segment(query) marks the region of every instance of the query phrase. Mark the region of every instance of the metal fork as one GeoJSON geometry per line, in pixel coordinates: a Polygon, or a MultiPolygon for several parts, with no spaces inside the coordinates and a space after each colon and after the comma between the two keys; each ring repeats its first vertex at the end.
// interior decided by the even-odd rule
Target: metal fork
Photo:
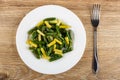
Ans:
{"type": "Polygon", "coordinates": [[[92,68],[94,73],[97,73],[99,68],[98,58],[97,51],[97,28],[99,24],[100,14],[100,5],[98,4],[94,4],[93,7],[91,17],[91,21],[93,28],[94,32],[93,33],[93,59],[92,68]]]}

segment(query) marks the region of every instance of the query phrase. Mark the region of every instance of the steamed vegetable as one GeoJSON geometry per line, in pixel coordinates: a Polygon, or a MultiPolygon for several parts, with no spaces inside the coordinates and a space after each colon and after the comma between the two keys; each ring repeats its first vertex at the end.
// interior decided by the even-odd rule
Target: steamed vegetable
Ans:
{"type": "Polygon", "coordinates": [[[38,23],[37,23],[35,27],[28,31],[28,38],[26,43],[29,45],[29,48],[36,57],[37,58],[39,59],[42,58],[49,60],[50,62],[53,61],[57,60],[63,57],[63,54],[73,50],[73,43],[72,38],[70,32],[72,31],[69,28],[71,27],[67,25],[60,20],[54,17],[50,17],[52,18],[47,18],[43,20],[38,23]]]}

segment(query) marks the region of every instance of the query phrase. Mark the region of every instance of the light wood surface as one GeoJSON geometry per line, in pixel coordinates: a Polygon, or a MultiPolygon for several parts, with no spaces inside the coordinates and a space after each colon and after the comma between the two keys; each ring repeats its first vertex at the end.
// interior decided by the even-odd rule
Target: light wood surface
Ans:
{"type": "Polygon", "coordinates": [[[0,0],[0,80],[120,80],[120,0],[0,0]],[[47,4],[54,4],[63,6],[69,9],[75,13],[80,18],[83,23],[87,36],[87,41],[86,48],[84,54],[82,58],[77,65],[68,71],[60,74],[54,75],[47,75],[38,73],[32,70],[25,65],[20,58],[16,49],[16,45],[15,41],[16,31],[20,22],[25,15],[30,11],[33,9],[42,5],[46,5],[47,4]],[[92,6],[93,3],[97,3],[101,4],[101,17],[100,24],[98,30],[98,54],[99,58],[100,70],[98,74],[96,75],[93,74],[91,68],[93,49],[93,29],[91,25],[90,18],[90,10],[92,6]]]}

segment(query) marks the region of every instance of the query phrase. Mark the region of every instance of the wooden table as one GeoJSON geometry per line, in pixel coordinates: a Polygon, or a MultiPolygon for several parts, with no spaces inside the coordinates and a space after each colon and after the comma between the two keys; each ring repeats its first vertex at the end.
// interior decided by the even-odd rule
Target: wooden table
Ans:
{"type": "Polygon", "coordinates": [[[120,0],[0,0],[0,80],[120,80],[120,0]],[[60,74],[54,75],[46,75],[38,73],[32,70],[25,65],[20,58],[16,49],[16,45],[15,41],[16,31],[20,22],[25,15],[30,11],[35,8],[47,4],[54,4],[63,6],[69,9],[75,13],[80,18],[84,25],[87,35],[87,43],[86,48],[84,54],[82,58],[77,65],[70,70],[66,72],[60,74]],[[91,25],[90,18],[90,10],[92,6],[93,3],[100,3],[101,5],[101,17],[100,24],[98,30],[98,48],[99,46],[98,53],[99,57],[100,69],[99,73],[96,75],[92,73],[91,67],[93,50],[93,29],[91,25]]]}

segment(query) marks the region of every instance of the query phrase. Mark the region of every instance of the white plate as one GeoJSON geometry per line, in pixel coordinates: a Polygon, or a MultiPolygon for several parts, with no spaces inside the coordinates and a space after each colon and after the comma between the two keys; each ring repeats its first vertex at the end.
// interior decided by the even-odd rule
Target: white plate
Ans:
{"type": "Polygon", "coordinates": [[[23,19],[19,25],[18,30],[17,28],[16,39],[16,44],[18,52],[21,58],[25,64],[33,70],[39,72],[39,73],[48,74],[56,74],[64,72],[70,69],[78,63],[82,56],[83,55],[86,43],[86,33],[81,21],[79,19],[74,13],[67,9],[63,7],[56,5],[46,5],[37,8],[29,12],[23,19]],[[54,17],[58,18],[62,20],[67,24],[71,26],[71,29],[74,33],[74,50],[70,52],[65,54],[62,58],[56,61],[52,62],[48,62],[47,60],[41,59],[36,59],[36,58],[31,52],[28,48],[27,43],[26,45],[27,36],[28,36],[27,32],[37,24],[37,23],[45,18],[49,18],[47,17],[54,17]]]}

